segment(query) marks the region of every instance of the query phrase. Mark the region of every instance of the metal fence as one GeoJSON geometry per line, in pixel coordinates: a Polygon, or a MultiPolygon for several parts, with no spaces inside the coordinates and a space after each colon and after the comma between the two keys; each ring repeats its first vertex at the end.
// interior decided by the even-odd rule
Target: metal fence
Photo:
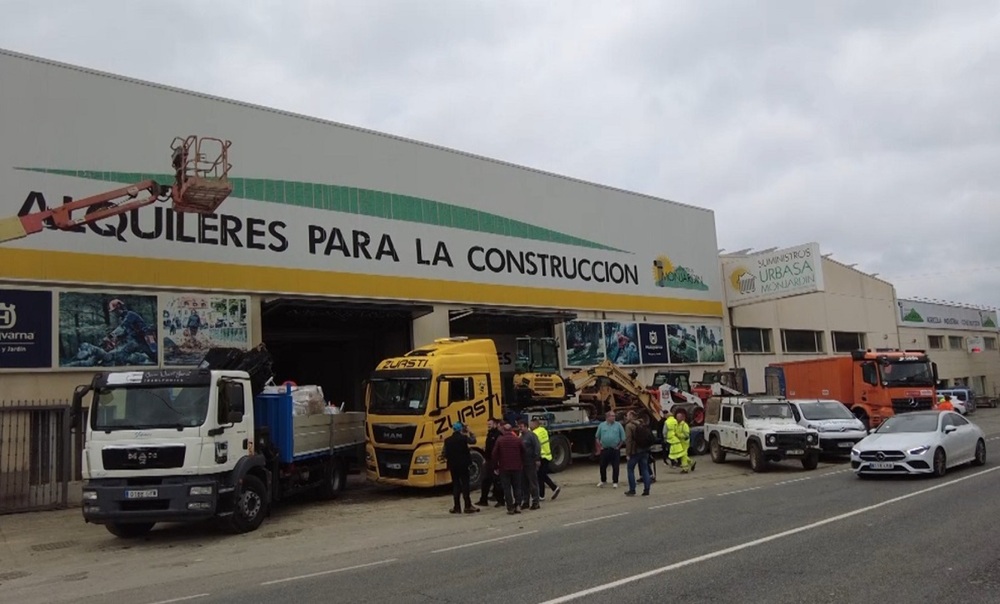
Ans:
{"type": "Polygon", "coordinates": [[[66,404],[44,404],[16,402],[0,402],[0,514],[67,507],[68,501],[68,485],[73,475],[72,454],[82,443],[73,443],[70,426],[70,406],[66,404]]]}

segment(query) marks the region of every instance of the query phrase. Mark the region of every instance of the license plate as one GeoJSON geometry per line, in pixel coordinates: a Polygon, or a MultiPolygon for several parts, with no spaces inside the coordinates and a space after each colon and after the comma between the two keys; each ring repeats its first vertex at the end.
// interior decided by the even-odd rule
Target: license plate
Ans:
{"type": "Polygon", "coordinates": [[[871,462],[869,466],[873,469],[882,470],[889,470],[894,468],[895,464],[891,462],[871,462]]]}
{"type": "Polygon", "coordinates": [[[127,499],[132,499],[155,498],[158,496],[158,489],[147,489],[145,490],[133,490],[127,491],[126,495],[127,499]]]}
{"type": "Polygon", "coordinates": [[[838,446],[842,448],[847,448],[852,446],[852,443],[850,442],[840,442],[838,446]]]}
{"type": "Polygon", "coordinates": [[[804,450],[796,449],[792,449],[787,451],[788,456],[789,455],[801,455],[805,453],[805,451],[804,450]]]}

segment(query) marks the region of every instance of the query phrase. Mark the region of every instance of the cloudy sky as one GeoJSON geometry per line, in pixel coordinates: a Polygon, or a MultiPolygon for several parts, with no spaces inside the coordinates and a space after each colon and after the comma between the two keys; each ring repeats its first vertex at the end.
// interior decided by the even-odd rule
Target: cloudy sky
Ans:
{"type": "Polygon", "coordinates": [[[996,306],[1000,301],[1000,1],[927,2],[912,0],[801,2],[634,0],[627,2],[474,0],[432,1],[87,1],[0,0],[0,47],[103,70],[374,129],[715,210],[720,246],[730,251],[818,241],[824,253],[895,282],[899,296],[918,296],[996,306]]]}

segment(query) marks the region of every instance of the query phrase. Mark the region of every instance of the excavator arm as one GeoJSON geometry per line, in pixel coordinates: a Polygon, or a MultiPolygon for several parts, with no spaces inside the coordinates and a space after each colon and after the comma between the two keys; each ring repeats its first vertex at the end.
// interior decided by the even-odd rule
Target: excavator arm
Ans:
{"type": "Polygon", "coordinates": [[[17,240],[42,231],[49,220],[59,230],[69,230],[77,226],[89,224],[147,206],[157,201],[173,200],[174,210],[180,212],[213,213],[233,190],[227,176],[231,166],[228,161],[228,151],[231,141],[208,137],[176,137],[171,147],[175,182],[171,185],[162,185],[153,180],[146,180],[114,190],[70,202],[61,206],[22,216],[16,216],[0,219],[0,243],[17,240]],[[84,211],[83,215],[74,218],[73,212],[84,211]],[[216,143],[219,151],[214,152],[216,143]]]}
{"type": "Polygon", "coordinates": [[[579,392],[595,383],[601,378],[606,378],[610,381],[620,390],[633,397],[651,416],[656,421],[663,419],[663,413],[651,394],[635,379],[623,371],[612,362],[606,360],[599,364],[573,373],[567,379],[574,387],[575,391],[579,392]]]}

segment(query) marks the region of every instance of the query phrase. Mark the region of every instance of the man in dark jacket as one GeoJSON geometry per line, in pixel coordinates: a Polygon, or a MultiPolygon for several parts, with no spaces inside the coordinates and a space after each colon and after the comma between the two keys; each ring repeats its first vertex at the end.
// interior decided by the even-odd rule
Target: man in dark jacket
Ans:
{"type": "Polygon", "coordinates": [[[503,435],[497,440],[493,450],[494,470],[499,476],[502,485],[508,514],[516,514],[521,513],[517,505],[520,501],[521,478],[524,456],[524,447],[520,438],[514,433],[510,424],[506,422],[502,428],[503,435]]]}
{"type": "Polygon", "coordinates": [[[489,505],[490,490],[492,489],[494,498],[497,500],[496,507],[504,505],[503,493],[499,481],[495,479],[492,462],[494,446],[501,433],[497,420],[490,418],[487,423],[488,429],[485,442],[485,446],[486,466],[483,473],[481,488],[481,496],[476,505],[485,506],[489,505]]]}
{"type": "Polygon", "coordinates": [[[444,441],[443,454],[446,460],[452,479],[454,505],[450,512],[456,514],[461,512],[460,499],[464,497],[465,513],[474,513],[480,510],[472,504],[470,492],[470,477],[469,470],[472,462],[469,445],[476,443],[476,438],[462,422],[456,422],[453,426],[453,434],[444,441]]]}
{"type": "Polygon", "coordinates": [[[523,469],[521,500],[521,508],[535,510],[540,509],[539,498],[538,470],[541,464],[541,447],[537,436],[529,428],[527,418],[522,418],[517,421],[520,437],[524,446],[523,469]]]}

